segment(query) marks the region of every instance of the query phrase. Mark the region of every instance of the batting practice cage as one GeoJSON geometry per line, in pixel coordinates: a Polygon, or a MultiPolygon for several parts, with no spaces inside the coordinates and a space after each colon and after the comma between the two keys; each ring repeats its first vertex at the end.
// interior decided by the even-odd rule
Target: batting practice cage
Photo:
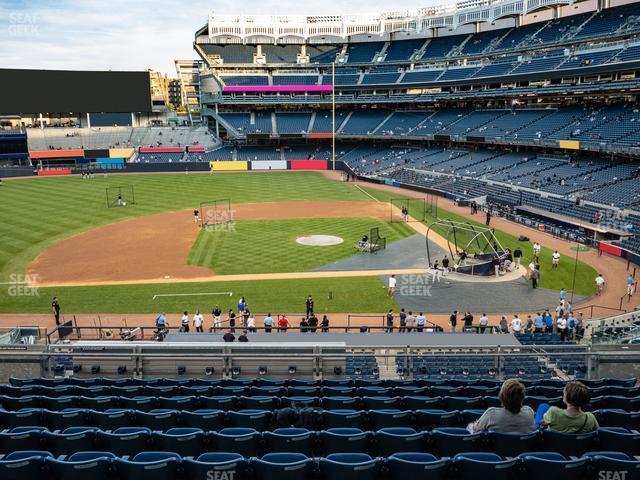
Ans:
{"type": "Polygon", "coordinates": [[[379,227],[373,227],[370,229],[369,240],[369,244],[368,246],[369,252],[374,253],[378,251],[386,248],[386,237],[380,237],[379,227]]]}
{"type": "Polygon", "coordinates": [[[131,205],[135,204],[134,189],[133,185],[123,185],[125,186],[106,187],[106,197],[108,208],[118,207],[123,206],[131,205]]]}
{"type": "Polygon", "coordinates": [[[428,193],[424,198],[394,198],[390,199],[390,222],[421,222],[426,220],[431,217],[437,219],[437,197],[428,193]]]}
{"type": "Polygon", "coordinates": [[[233,220],[230,205],[230,199],[219,199],[200,203],[200,213],[201,225],[203,228],[208,226],[215,225],[225,224],[233,220]]]}

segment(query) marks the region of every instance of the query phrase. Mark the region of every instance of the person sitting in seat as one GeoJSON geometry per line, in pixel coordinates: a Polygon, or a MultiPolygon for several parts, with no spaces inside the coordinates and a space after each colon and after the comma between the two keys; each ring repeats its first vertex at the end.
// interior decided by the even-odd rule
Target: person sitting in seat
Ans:
{"type": "Polygon", "coordinates": [[[525,397],[525,388],[523,384],[515,379],[508,379],[503,384],[498,395],[503,407],[489,407],[475,423],[470,424],[468,428],[471,432],[494,431],[504,433],[525,433],[535,431],[535,415],[532,409],[528,406],[523,405],[525,397]]]}
{"type": "Polygon", "coordinates": [[[563,402],[568,408],[564,409],[546,404],[539,405],[536,415],[536,420],[540,427],[549,429],[564,433],[580,433],[589,432],[599,429],[599,424],[593,413],[589,412],[584,412],[582,409],[588,405],[591,397],[589,390],[583,383],[577,381],[567,382],[564,388],[563,395],[563,402]]]}

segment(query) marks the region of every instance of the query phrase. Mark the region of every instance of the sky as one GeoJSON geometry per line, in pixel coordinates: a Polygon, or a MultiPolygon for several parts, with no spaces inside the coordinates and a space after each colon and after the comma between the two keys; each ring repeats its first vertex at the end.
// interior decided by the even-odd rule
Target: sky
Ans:
{"type": "Polygon", "coordinates": [[[174,60],[198,58],[192,47],[195,31],[206,24],[209,11],[224,14],[308,14],[377,13],[390,10],[407,10],[437,4],[450,3],[445,1],[425,0],[417,4],[409,0],[396,0],[391,4],[383,2],[375,3],[364,0],[317,0],[301,2],[297,0],[245,0],[241,6],[234,0],[0,0],[0,68],[66,69],[72,70],[142,70],[150,68],[171,75],[175,74],[174,60]]]}

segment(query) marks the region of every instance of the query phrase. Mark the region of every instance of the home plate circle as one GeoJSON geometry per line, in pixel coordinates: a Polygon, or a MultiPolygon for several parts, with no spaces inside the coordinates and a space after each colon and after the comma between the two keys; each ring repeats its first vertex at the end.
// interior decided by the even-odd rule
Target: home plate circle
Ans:
{"type": "Polygon", "coordinates": [[[296,242],[303,245],[312,246],[329,246],[341,244],[345,241],[340,237],[328,235],[308,235],[310,236],[297,237],[296,242]]]}

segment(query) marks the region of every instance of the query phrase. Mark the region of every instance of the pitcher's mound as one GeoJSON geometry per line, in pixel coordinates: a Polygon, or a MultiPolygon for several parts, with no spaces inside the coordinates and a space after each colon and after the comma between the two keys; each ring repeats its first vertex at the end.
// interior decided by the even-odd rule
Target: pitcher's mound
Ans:
{"type": "Polygon", "coordinates": [[[345,241],[340,237],[328,235],[308,235],[310,236],[297,237],[296,242],[303,245],[312,246],[329,246],[341,244],[345,241]]]}

